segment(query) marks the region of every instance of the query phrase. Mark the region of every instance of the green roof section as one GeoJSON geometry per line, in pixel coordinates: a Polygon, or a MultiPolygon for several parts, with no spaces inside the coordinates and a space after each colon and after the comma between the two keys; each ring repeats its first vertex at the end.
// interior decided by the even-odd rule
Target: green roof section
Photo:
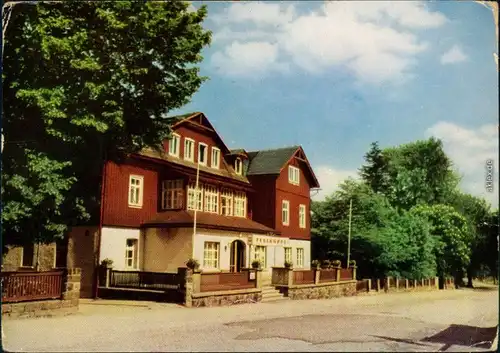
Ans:
{"type": "Polygon", "coordinates": [[[232,154],[245,154],[246,152],[245,150],[240,148],[241,149],[231,149],[230,152],[232,154]]]}
{"type": "Polygon", "coordinates": [[[248,168],[247,175],[279,174],[284,165],[285,165],[299,148],[301,146],[292,146],[276,149],[248,152],[250,163],[248,168]]]}

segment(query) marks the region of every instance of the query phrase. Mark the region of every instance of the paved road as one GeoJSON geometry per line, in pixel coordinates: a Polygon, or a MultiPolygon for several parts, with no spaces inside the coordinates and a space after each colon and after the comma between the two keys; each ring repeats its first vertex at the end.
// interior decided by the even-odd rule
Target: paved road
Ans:
{"type": "Polygon", "coordinates": [[[82,304],[79,314],[63,317],[8,320],[3,321],[5,332],[4,349],[11,351],[64,352],[83,351],[274,351],[487,351],[495,337],[498,320],[498,290],[462,290],[410,293],[383,294],[326,300],[288,301],[272,303],[249,304],[227,307],[190,309],[168,304],[143,303],[139,306],[82,304]]]}

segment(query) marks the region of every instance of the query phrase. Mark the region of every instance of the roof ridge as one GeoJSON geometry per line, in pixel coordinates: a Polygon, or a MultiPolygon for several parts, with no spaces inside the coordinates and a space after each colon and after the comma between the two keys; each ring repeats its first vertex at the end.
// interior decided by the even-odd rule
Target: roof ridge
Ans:
{"type": "Polygon", "coordinates": [[[277,148],[273,148],[261,150],[247,151],[247,153],[251,153],[268,152],[277,151],[281,150],[290,149],[297,149],[302,146],[300,145],[293,145],[284,147],[277,148]]]}

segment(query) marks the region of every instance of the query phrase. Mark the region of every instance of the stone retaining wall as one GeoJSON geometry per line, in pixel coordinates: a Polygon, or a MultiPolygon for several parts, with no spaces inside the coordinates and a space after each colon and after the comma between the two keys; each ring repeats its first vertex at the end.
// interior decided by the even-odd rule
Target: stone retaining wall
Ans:
{"type": "Polygon", "coordinates": [[[223,306],[231,305],[235,304],[252,303],[260,302],[262,299],[262,289],[243,289],[245,290],[223,291],[214,292],[198,293],[193,293],[191,296],[192,303],[192,307],[200,307],[223,306]]]}
{"type": "Polygon", "coordinates": [[[80,294],[81,269],[77,268],[72,269],[67,269],[63,283],[63,292],[60,300],[47,300],[2,304],[2,318],[22,318],[48,316],[65,315],[73,313],[78,311],[80,294]]]}
{"type": "Polygon", "coordinates": [[[318,284],[285,286],[280,288],[280,290],[285,296],[295,300],[306,299],[325,299],[349,296],[353,296],[356,295],[356,282],[354,279],[353,281],[335,282],[318,284]]]}

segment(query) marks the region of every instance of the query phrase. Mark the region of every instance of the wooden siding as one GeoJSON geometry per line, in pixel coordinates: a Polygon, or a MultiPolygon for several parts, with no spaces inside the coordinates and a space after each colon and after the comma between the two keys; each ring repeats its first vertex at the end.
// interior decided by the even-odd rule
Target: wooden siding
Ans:
{"type": "Polygon", "coordinates": [[[277,231],[281,232],[281,236],[293,239],[310,240],[310,186],[303,169],[304,168],[297,160],[293,159],[282,170],[276,181],[276,208],[275,213],[276,225],[275,227],[277,231]],[[288,182],[288,168],[289,164],[298,167],[300,171],[300,180],[299,185],[294,185],[288,182]],[[282,225],[282,211],[281,209],[283,200],[288,200],[290,203],[290,221],[288,226],[282,225]],[[306,228],[299,228],[299,205],[303,203],[306,207],[306,228]]]}
{"type": "MultiPolygon", "coordinates": [[[[184,156],[185,152],[184,149],[185,145],[184,144],[185,138],[189,138],[195,140],[194,155],[194,161],[196,162],[198,158],[198,143],[200,142],[205,144],[208,146],[207,157],[207,166],[211,168],[212,160],[211,147],[216,147],[220,149],[220,159],[219,168],[228,170],[228,168],[232,168],[232,166],[229,162],[230,158],[224,155],[224,146],[217,142],[216,136],[216,132],[204,131],[196,131],[188,125],[181,125],[173,131],[180,135],[179,158],[184,160],[184,156]]],[[[169,142],[167,139],[164,144],[165,151],[168,153],[169,142]]]]}
{"type": "Polygon", "coordinates": [[[154,167],[138,161],[129,160],[125,163],[119,165],[109,161],[106,166],[106,172],[104,196],[103,209],[103,226],[139,227],[141,223],[150,219],[157,214],[158,206],[158,191],[159,187],[158,176],[158,170],[154,167]],[[129,177],[131,174],[143,176],[143,203],[141,208],[133,208],[128,206],[129,182],[129,177]]]}
{"type": "Polygon", "coordinates": [[[255,191],[255,192],[248,195],[250,199],[249,206],[250,212],[253,220],[274,229],[276,225],[276,214],[275,210],[276,204],[276,190],[275,186],[276,180],[276,176],[270,175],[257,175],[255,176],[247,176],[255,191]]]}

